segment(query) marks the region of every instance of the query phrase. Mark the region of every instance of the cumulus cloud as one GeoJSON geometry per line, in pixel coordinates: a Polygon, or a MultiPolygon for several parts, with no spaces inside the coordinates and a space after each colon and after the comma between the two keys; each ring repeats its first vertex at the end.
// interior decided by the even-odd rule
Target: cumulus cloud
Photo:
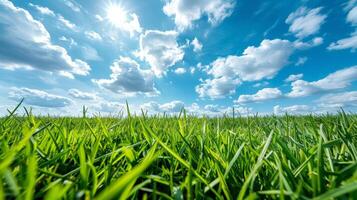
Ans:
{"type": "Polygon", "coordinates": [[[327,15],[323,14],[320,13],[322,9],[322,7],[315,8],[313,9],[309,9],[305,7],[300,7],[294,12],[289,15],[285,22],[290,25],[289,30],[292,33],[297,37],[300,38],[304,38],[311,35],[318,33],[322,24],[324,24],[327,17],[327,15]]]}
{"type": "Polygon", "coordinates": [[[171,113],[177,113],[181,111],[184,107],[185,106],[183,102],[181,101],[176,100],[166,103],[160,104],[154,101],[149,102],[145,103],[140,106],[143,110],[148,112],[151,113],[160,113],[164,112],[171,113]]]}
{"type": "Polygon", "coordinates": [[[46,15],[53,16],[54,18],[55,14],[51,9],[50,9],[46,7],[44,7],[30,3],[29,4],[30,6],[34,8],[43,15],[46,15]]]}
{"type": "Polygon", "coordinates": [[[63,17],[62,15],[58,14],[57,14],[52,10],[46,7],[41,6],[30,3],[29,2],[29,6],[30,6],[37,10],[37,11],[43,15],[47,15],[53,17],[57,17],[57,20],[65,27],[70,29],[74,31],[77,31],[78,29],[78,27],[73,23],[63,17]]]}
{"type": "Polygon", "coordinates": [[[180,68],[176,68],[174,72],[179,75],[186,73],[186,69],[181,67],[180,68]]]}
{"type": "Polygon", "coordinates": [[[328,48],[328,50],[339,50],[348,49],[352,49],[352,51],[355,51],[357,48],[357,31],[350,36],[351,37],[344,38],[330,44],[328,48]]]}
{"type": "Polygon", "coordinates": [[[180,112],[184,107],[184,103],[181,101],[176,101],[178,100],[167,103],[163,104],[159,106],[160,110],[167,112],[180,112]]]}
{"type": "Polygon", "coordinates": [[[71,99],[62,96],[51,94],[41,90],[26,88],[12,88],[8,96],[11,100],[19,101],[24,98],[24,103],[31,105],[43,107],[64,107],[69,105],[72,103],[71,99]]]}
{"type": "Polygon", "coordinates": [[[294,41],[294,45],[296,49],[300,49],[302,50],[307,49],[321,45],[323,42],[323,38],[321,37],[316,37],[311,40],[306,42],[299,41],[301,40],[294,41]]]}
{"type": "Polygon", "coordinates": [[[277,39],[271,40],[266,39],[261,42],[260,46],[257,47],[253,46],[246,48],[241,56],[230,55],[230,56],[223,58],[219,58],[212,63],[210,68],[206,72],[214,78],[203,81],[199,86],[196,87],[196,91],[199,95],[201,97],[207,96],[212,98],[223,97],[227,95],[234,94],[236,86],[237,86],[243,81],[256,81],[264,79],[272,79],[278,72],[281,69],[288,63],[288,60],[295,48],[294,44],[286,40],[277,39]]]}
{"type": "Polygon", "coordinates": [[[198,0],[194,1],[188,0],[170,0],[165,3],[163,10],[166,15],[170,17],[174,17],[175,23],[179,30],[184,30],[192,27],[193,21],[199,20],[203,16],[207,16],[208,22],[214,25],[218,24],[231,15],[235,6],[235,2],[231,0],[198,0]]]}
{"type": "Polygon", "coordinates": [[[212,99],[224,98],[225,96],[234,94],[237,86],[241,84],[241,83],[240,79],[223,76],[221,77],[211,79],[207,79],[203,81],[199,85],[195,87],[195,91],[198,93],[200,98],[208,97],[212,99]]]}
{"type": "Polygon", "coordinates": [[[144,70],[140,68],[139,64],[135,61],[128,57],[121,57],[113,63],[110,68],[112,72],[109,79],[104,79],[94,80],[92,81],[100,86],[100,87],[105,88],[115,93],[123,94],[128,95],[133,95],[142,93],[149,96],[153,96],[159,94],[157,90],[154,85],[154,76],[150,70],[144,70]]]}
{"type": "Polygon", "coordinates": [[[353,7],[348,13],[347,18],[346,17],[347,22],[351,23],[353,26],[357,26],[357,6],[353,7]]]}
{"type": "Polygon", "coordinates": [[[139,51],[135,53],[140,59],[144,60],[150,64],[152,70],[156,76],[160,77],[165,74],[167,69],[183,59],[184,52],[177,42],[177,38],[178,34],[176,31],[164,31],[164,32],[156,30],[149,30],[140,36],[140,47],[139,51]]]}
{"type": "Polygon", "coordinates": [[[349,107],[353,107],[357,106],[357,91],[349,91],[351,92],[334,93],[325,95],[321,97],[318,101],[320,103],[319,106],[321,107],[332,108],[349,107]]]}
{"type": "Polygon", "coordinates": [[[76,12],[80,12],[81,10],[81,5],[72,0],[63,0],[64,4],[71,9],[76,12]]]}
{"type": "Polygon", "coordinates": [[[295,105],[291,106],[283,107],[279,105],[275,105],[277,106],[274,106],[273,111],[275,115],[286,114],[284,113],[291,114],[295,114],[293,115],[300,114],[305,114],[309,112],[311,112],[311,110],[310,106],[306,105],[295,105]]]}
{"type": "Polygon", "coordinates": [[[196,103],[192,103],[191,105],[186,105],[181,101],[176,100],[169,102],[161,104],[160,104],[154,101],[148,102],[141,105],[140,106],[141,109],[149,113],[150,114],[158,114],[156,113],[163,114],[161,113],[177,114],[184,108],[187,112],[187,113],[199,116],[211,116],[209,117],[221,116],[225,114],[228,115],[232,116],[233,112],[233,107],[236,115],[246,115],[251,113],[252,112],[252,108],[245,107],[234,105],[235,106],[229,107],[228,107],[212,104],[205,105],[201,106],[196,103]]]}
{"type": "Polygon", "coordinates": [[[215,77],[228,76],[228,77],[233,76],[238,77],[244,81],[255,81],[267,78],[270,79],[274,77],[280,69],[284,67],[288,62],[289,57],[292,53],[294,49],[293,44],[287,40],[283,40],[279,39],[270,40],[264,39],[258,47],[252,46],[249,47],[244,50],[243,55],[239,56],[231,55],[225,58],[219,58],[211,64],[212,68],[207,73],[215,77]]]}
{"type": "MultiPolygon", "coordinates": [[[[330,44],[327,49],[330,50],[337,50],[350,49],[354,52],[357,48],[357,31],[351,33],[349,37],[344,38],[330,44]]],[[[352,25],[353,26],[357,26],[357,9],[356,2],[351,0],[344,9],[349,10],[348,15],[347,13],[346,21],[352,25]]]]}
{"type": "Polygon", "coordinates": [[[194,52],[198,52],[202,50],[203,46],[201,42],[195,37],[191,42],[192,47],[193,45],[193,50],[194,52]]]}
{"type": "Polygon", "coordinates": [[[78,29],[76,25],[70,21],[66,19],[61,15],[58,15],[57,19],[58,17],[58,19],[62,24],[64,26],[69,29],[74,30],[72,31],[77,31],[78,29]]]}
{"type": "Polygon", "coordinates": [[[70,89],[68,92],[68,93],[71,97],[83,100],[94,100],[98,99],[98,96],[94,93],[84,92],[77,89],[70,89]]]}
{"type": "Polygon", "coordinates": [[[59,40],[68,44],[69,48],[73,48],[71,47],[76,46],[79,44],[72,38],[68,38],[64,36],[61,36],[59,39],[59,40]]]}
{"type": "Polygon", "coordinates": [[[238,99],[234,102],[240,104],[242,103],[257,102],[273,99],[274,99],[282,97],[282,92],[277,88],[266,88],[259,90],[256,94],[248,95],[240,95],[238,99]]]}
{"type": "Polygon", "coordinates": [[[97,106],[96,104],[96,110],[100,111],[98,112],[113,113],[119,113],[125,110],[125,104],[124,104],[117,102],[102,101],[101,100],[97,106]]]}
{"type": "Polygon", "coordinates": [[[290,74],[286,80],[285,78],[285,82],[293,82],[299,80],[303,77],[303,74],[291,74],[291,76],[290,74]]]}
{"type": "Polygon", "coordinates": [[[101,41],[102,39],[101,35],[94,31],[86,31],[85,34],[88,39],[96,41],[101,41]]]}
{"type": "Polygon", "coordinates": [[[73,60],[64,48],[52,44],[50,40],[50,35],[45,28],[40,22],[33,19],[29,12],[21,8],[16,7],[9,1],[0,1],[0,25],[2,32],[0,35],[0,67],[14,70],[18,68],[35,69],[53,72],[57,72],[60,74],[74,75],[72,74],[83,75],[88,75],[90,70],[90,66],[82,60],[77,59],[73,60]]]}
{"type": "Polygon", "coordinates": [[[302,80],[297,80],[291,83],[292,88],[291,92],[286,95],[289,97],[301,97],[310,95],[323,92],[339,89],[345,88],[348,86],[357,79],[357,66],[353,66],[348,68],[342,69],[330,74],[324,78],[317,81],[310,82],[302,80]]]}

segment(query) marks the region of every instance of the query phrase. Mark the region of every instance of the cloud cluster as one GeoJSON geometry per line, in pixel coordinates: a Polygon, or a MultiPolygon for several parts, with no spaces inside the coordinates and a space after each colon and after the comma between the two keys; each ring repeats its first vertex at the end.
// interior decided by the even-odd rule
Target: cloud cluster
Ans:
{"type": "Polygon", "coordinates": [[[289,97],[302,97],[318,93],[340,89],[345,88],[350,85],[353,81],[357,80],[357,66],[353,66],[351,67],[339,70],[330,74],[324,78],[319,80],[310,82],[302,80],[297,80],[292,82],[291,84],[292,88],[291,92],[286,95],[289,97]]]}
{"type": "Polygon", "coordinates": [[[11,100],[19,101],[24,98],[24,103],[31,105],[43,107],[51,107],[55,108],[64,107],[70,105],[72,102],[72,100],[68,98],[62,96],[51,94],[41,90],[25,88],[12,88],[8,96],[11,100]]]}
{"type": "Polygon", "coordinates": [[[135,61],[128,57],[120,57],[118,60],[114,61],[110,68],[112,72],[109,79],[104,79],[94,80],[92,81],[100,86],[100,87],[105,88],[115,93],[127,95],[145,94],[149,96],[153,96],[159,93],[154,85],[154,76],[150,70],[145,70],[140,68],[139,64],[135,61]]]}
{"type": "MultiPolygon", "coordinates": [[[[337,50],[350,49],[354,52],[357,48],[357,30],[354,31],[356,32],[351,33],[349,37],[341,39],[335,42],[333,42],[329,45],[328,50],[337,50]]],[[[352,24],[350,25],[354,27],[357,26],[357,6],[355,2],[351,1],[350,1],[346,7],[345,9],[349,11],[346,18],[346,22],[352,24]]]]}
{"type": "Polygon", "coordinates": [[[285,79],[285,82],[293,82],[299,80],[303,77],[303,74],[292,74],[288,76],[289,77],[285,79]]]}
{"type": "Polygon", "coordinates": [[[309,9],[305,7],[300,7],[294,12],[289,15],[285,22],[290,25],[289,30],[292,33],[297,37],[301,39],[314,34],[318,33],[322,24],[324,23],[326,18],[327,18],[327,15],[323,14],[320,13],[322,9],[322,7],[315,8],[313,9],[309,9]]]}
{"type": "Polygon", "coordinates": [[[191,42],[191,44],[193,47],[193,51],[196,52],[200,52],[202,50],[203,46],[201,42],[195,37],[191,42]]]}
{"type": "Polygon", "coordinates": [[[99,98],[95,93],[84,92],[77,89],[70,89],[68,92],[68,93],[71,97],[83,100],[95,100],[99,98]]]}
{"type": "Polygon", "coordinates": [[[43,15],[48,15],[54,17],[55,15],[55,13],[50,9],[46,7],[41,6],[30,3],[29,2],[29,6],[30,6],[34,8],[43,15]]]}
{"type": "Polygon", "coordinates": [[[283,94],[282,93],[278,88],[266,88],[259,90],[256,94],[248,95],[240,95],[239,97],[235,102],[235,103],[242,104],[252,102],[266,101],[267,100],[274,99],[282,97],[283,94]]]}
{"type": "Polygon", "coordinates": [[[357,91],[351,91],[349,92],[345,92],[328,94],[321,97],[318,101],[320,103],[319,105],[320,107],[331,108],[335,108],[348,107],[353,106],[353,107],[357,106],[357,91]]]}
{"type": "MultiPolygon", "coordinates": [[[[140,106],[141,109],[149,114],[157,114],[157,113],[161,114],[164,112],[170,114],[177,114],[184,108],[187,112],[187,113],[199,116],[211,116],[209,117],[221,116],[224,114],[232,116],[233,112],[233,107],[228,107],[211,104],[200,106],[196,103],[192,103],[191,105],[186,105],[181,101],[176,100],[169,102],[161,104],[160,104],[154,101],[148,102],[141,105],[140,106]]],[[[252,112],[252,108],[245,107],[239,106],[234,106],[235,115],[247,115],[251,113],[252,112]]]]}
{"type": "Polygon", "coordinates": [[[311,110],[310,106],[306,105],[295,105],[291,106],[283,107],[279,105],[277,105],[273,107],[273,112],[275,115],[279,115],[287,113],[291,115],[292,114],[296,115],[297,114],[306,114],[310,112],[311,112],[311,110]]]}
{"type": "Polygon", "coordinates": [[[177,38],[178,34],[176,31],[167,31],[149,30],[140,36],[140,50],[135,54],[142,59],[149,63],[153,72],[154,72],[157,77],[161,77],[162,75],[166,74],[167,69],[183,59],[184,55],[184,52],[177,42],[177,38]]]}
{"type": "Polygon", "coordinates": [[[294,44],[287,40],[276,39],[272,40],[266,40],[268,39],[262,41],[258,47],[252,46],[246,48],[241,56],[230,55],[224,58],[219,58],[212,63],[211,66],[207,73],[213,77],[204,81],[196,87],[196,92],[202,97],[219,98],[227,95],[234,94],[236,86],[240,84],[243,81],[256,81],[264,79],[272,79],[278,72],[281,69],[288,63],[288,60],[295,48],[294,44]]]}
{"type": "Polygon", "coordinates": [[[203,16],[207,16],[208,22],[214,25],[219,23],[231,15],[235,6],[235,2],[231,0],[197,0],[193,1],[189,0],[170,0],[166,2],[166,3],[163,9],[164,12],[167,16],[174,17],[175,23],[179,30],[183,31],[184,30],[192,27],[193,21],[199,20],[203,16]]]}
{"type": "Polygon", "coordinates": [[[85,34],[88,39],[96,41],[101,41],[102,39],[101,35],[98,33],[94,31],[86,31],[85,34]]]}
{"type": "Polygon", "coordinates": [[[73,74],[82,75],[88,75],[91,67],[84,61],[77,59],[74,60],[70,57],[65,49],[57,45],[53,45],[50,40],[50,35],[45,28],[40,22],[33,19],[29,12],[21,8],[16,7],[9,1],[0,1],[0,24],[2,28],[2,32],[0,35],[0,67],[13,70],[18,68],[35,69],[52,72],[55,72],[61,75],[65,75],[73,78],[73,74]]]}

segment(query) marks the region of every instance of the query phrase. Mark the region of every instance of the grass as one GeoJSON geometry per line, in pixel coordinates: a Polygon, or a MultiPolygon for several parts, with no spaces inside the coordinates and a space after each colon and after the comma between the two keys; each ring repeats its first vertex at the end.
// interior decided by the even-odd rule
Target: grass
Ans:
{"type": "Polygon", "coordinates": [[[336,115],[314,116],[292,116],[242,117],[234,118],[226,116],[219,118],[210,118],[187,116],[183,111],[180,116],[136,116],[130,115],[126,118],[86,117],[85,110],[82,118],[60,117],[35,117],[29,112],[23,116],[14,115],[21,104],[7,116],[0,119],[0,199],[188,199],[345,199],[357,199],[357,116],[347,114],[342,111],[336,115]]]}

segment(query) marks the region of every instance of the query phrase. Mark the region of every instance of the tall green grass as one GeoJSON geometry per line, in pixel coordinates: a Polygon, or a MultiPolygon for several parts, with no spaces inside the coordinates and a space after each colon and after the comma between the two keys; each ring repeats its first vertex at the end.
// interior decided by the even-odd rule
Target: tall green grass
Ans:
{"type": "Polygon", "coordinates": [[[357,116],[341,112],[337,115],[313,116],[297,116],[239,117],[203,118],[188,116],[183,112],[180,116],[136,116],[130,115],[126,118],[86,117],[85,112],[82,118],[60,117],[34,117],[28,110],[24,116],[15,115],[17,108],[10,112],[8,116],[0,119],[0,199],[179,199],[357,199],[357,116]]]}

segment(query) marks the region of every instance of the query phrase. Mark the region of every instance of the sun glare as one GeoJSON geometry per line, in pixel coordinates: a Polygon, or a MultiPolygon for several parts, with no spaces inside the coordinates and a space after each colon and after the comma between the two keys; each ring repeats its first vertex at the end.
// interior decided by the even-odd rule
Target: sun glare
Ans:
{"type": "Polygon", "coordinates": [[[107,8],[106,13],[106,17],[110,23],[114,25],[115,26],[120,26],[127,22],[127,14],[125,10],[119,5],[111,5],[107,8]]]}

